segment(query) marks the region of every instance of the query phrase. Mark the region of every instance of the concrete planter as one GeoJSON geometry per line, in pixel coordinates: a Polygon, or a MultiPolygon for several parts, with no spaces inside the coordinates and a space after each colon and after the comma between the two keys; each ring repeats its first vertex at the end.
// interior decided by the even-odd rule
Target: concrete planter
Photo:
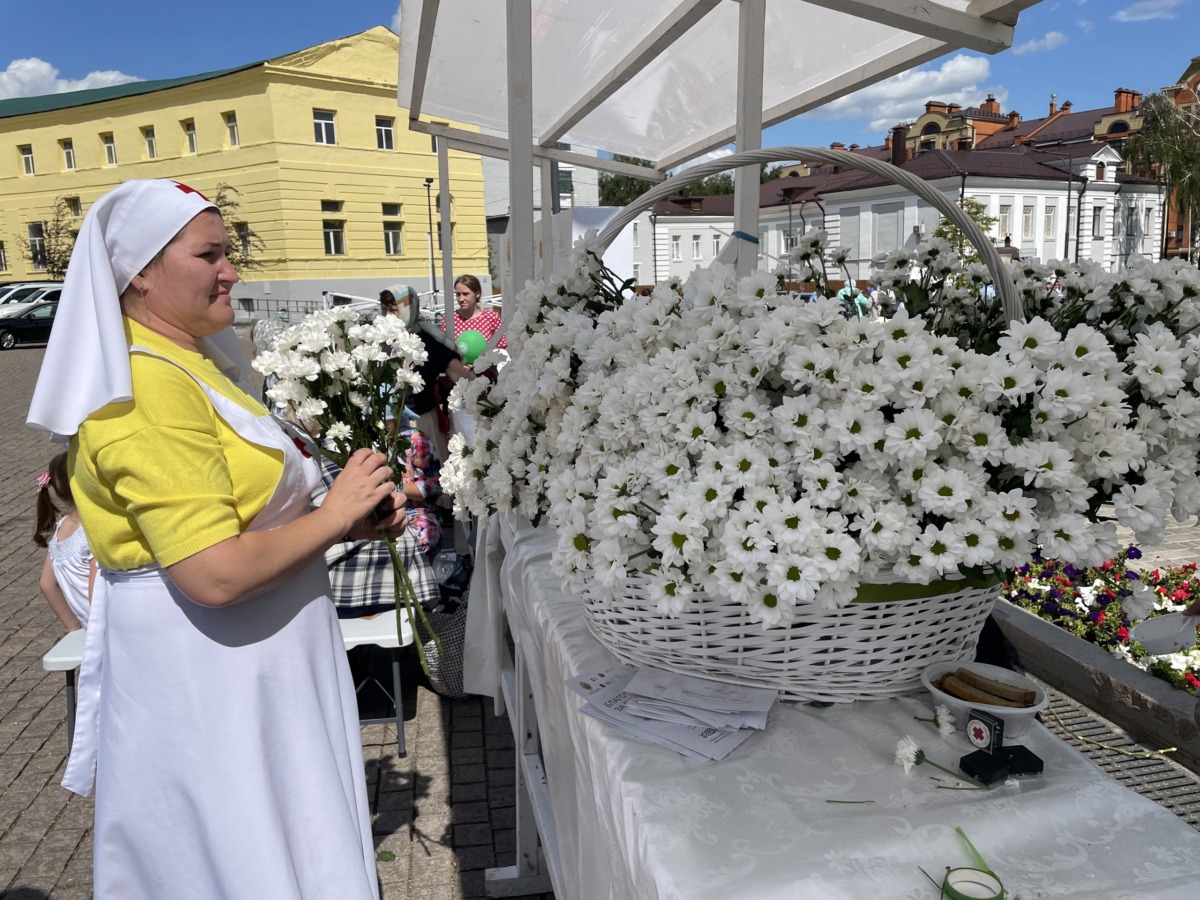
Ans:
{"type": "Polygon", "coordinates": [[[1001,599],[994,608],[993,617],[1016,652],[1020,666],[1126,730],[1153,749],[1176,747],[1170,758],[1200,774],[1200,704],[1195,696],[1174,687],[1111,655],[1108,651],[1074,636],[1029,612],[1001,599]]]}

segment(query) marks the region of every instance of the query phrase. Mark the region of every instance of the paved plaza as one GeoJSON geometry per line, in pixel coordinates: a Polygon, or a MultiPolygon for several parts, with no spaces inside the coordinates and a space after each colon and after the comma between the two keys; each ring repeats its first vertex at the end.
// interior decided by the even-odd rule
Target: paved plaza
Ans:
{"type": "MultiPolygon", "coordinates": [[[[43,352],[40,348],[0,352],[0,439],[5,449],[0,473],[0,523],[5,551],[0,563],[0,900],[83,900],[91,896],[92,803],[59,787],[67,751],[63,674],[42,672],[41,657],[63,633],[36,586],[44,552],[31,542],[37,476],[53,452],[45,436],[25,428],[24,419],[43,352]]],[[[362,731],[384,900],[460,900],[482,897],[485,868],[512,864],[514,814],[513,744],[508,719],[492,716],[490,700],[446,701],[419,684],[419,671],[411,664],[405,671],[407,758],[397,757],[394,726],[370,725],[362,731]]],[[[1162,565],[1200,559],[1200,529],[1188,523],[1172,526],[1161,546],[1146,549],[1145,565],[1162,565]]]]}

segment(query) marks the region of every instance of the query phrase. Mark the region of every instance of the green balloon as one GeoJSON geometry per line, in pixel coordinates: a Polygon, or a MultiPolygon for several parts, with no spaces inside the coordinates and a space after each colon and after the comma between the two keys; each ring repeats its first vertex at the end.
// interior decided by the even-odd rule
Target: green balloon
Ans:
{"type": "Polygon", "coordinates": [[[487,340],[482,333],[476,330],[468,330],[461,333],[457,339],[456,344],[457,350],[467,364],[471,364],[486,348],[487,340]]]}

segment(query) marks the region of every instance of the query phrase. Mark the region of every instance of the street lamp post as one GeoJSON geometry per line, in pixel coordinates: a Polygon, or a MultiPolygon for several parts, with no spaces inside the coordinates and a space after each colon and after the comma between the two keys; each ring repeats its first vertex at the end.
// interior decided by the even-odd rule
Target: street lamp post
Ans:
{"type": "Polygon", "coordinates": [[[428,246],[431,290],[436,298],[438,293],[436,281],[433,228],[431,187],[434,179],[428,176],[424,181],[427,194],[428,232],[428,246]]]}

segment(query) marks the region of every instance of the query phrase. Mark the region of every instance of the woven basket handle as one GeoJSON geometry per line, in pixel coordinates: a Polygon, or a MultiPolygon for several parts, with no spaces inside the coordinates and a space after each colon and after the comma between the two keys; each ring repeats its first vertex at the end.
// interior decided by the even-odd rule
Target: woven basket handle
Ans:
{"type": "Polygon", "coordinates": [[[907,189],[933,206],[961,231],[979,252],[991,274],[994,285],[1003,303],[1007,321],[1024,320],[1024,310],[1008,268],[988,237],[960,206],[920,178],[896,166],[850,151],[808,147],[773,147],[738,153],[690,168],[649,189],[622,210],[601,232],[598,239],[601,250],[606,249],[623,228],[654,203],[703,178],[738,167],[763,163],[798,160],[815,160],[871,173],[907,189]]]}

